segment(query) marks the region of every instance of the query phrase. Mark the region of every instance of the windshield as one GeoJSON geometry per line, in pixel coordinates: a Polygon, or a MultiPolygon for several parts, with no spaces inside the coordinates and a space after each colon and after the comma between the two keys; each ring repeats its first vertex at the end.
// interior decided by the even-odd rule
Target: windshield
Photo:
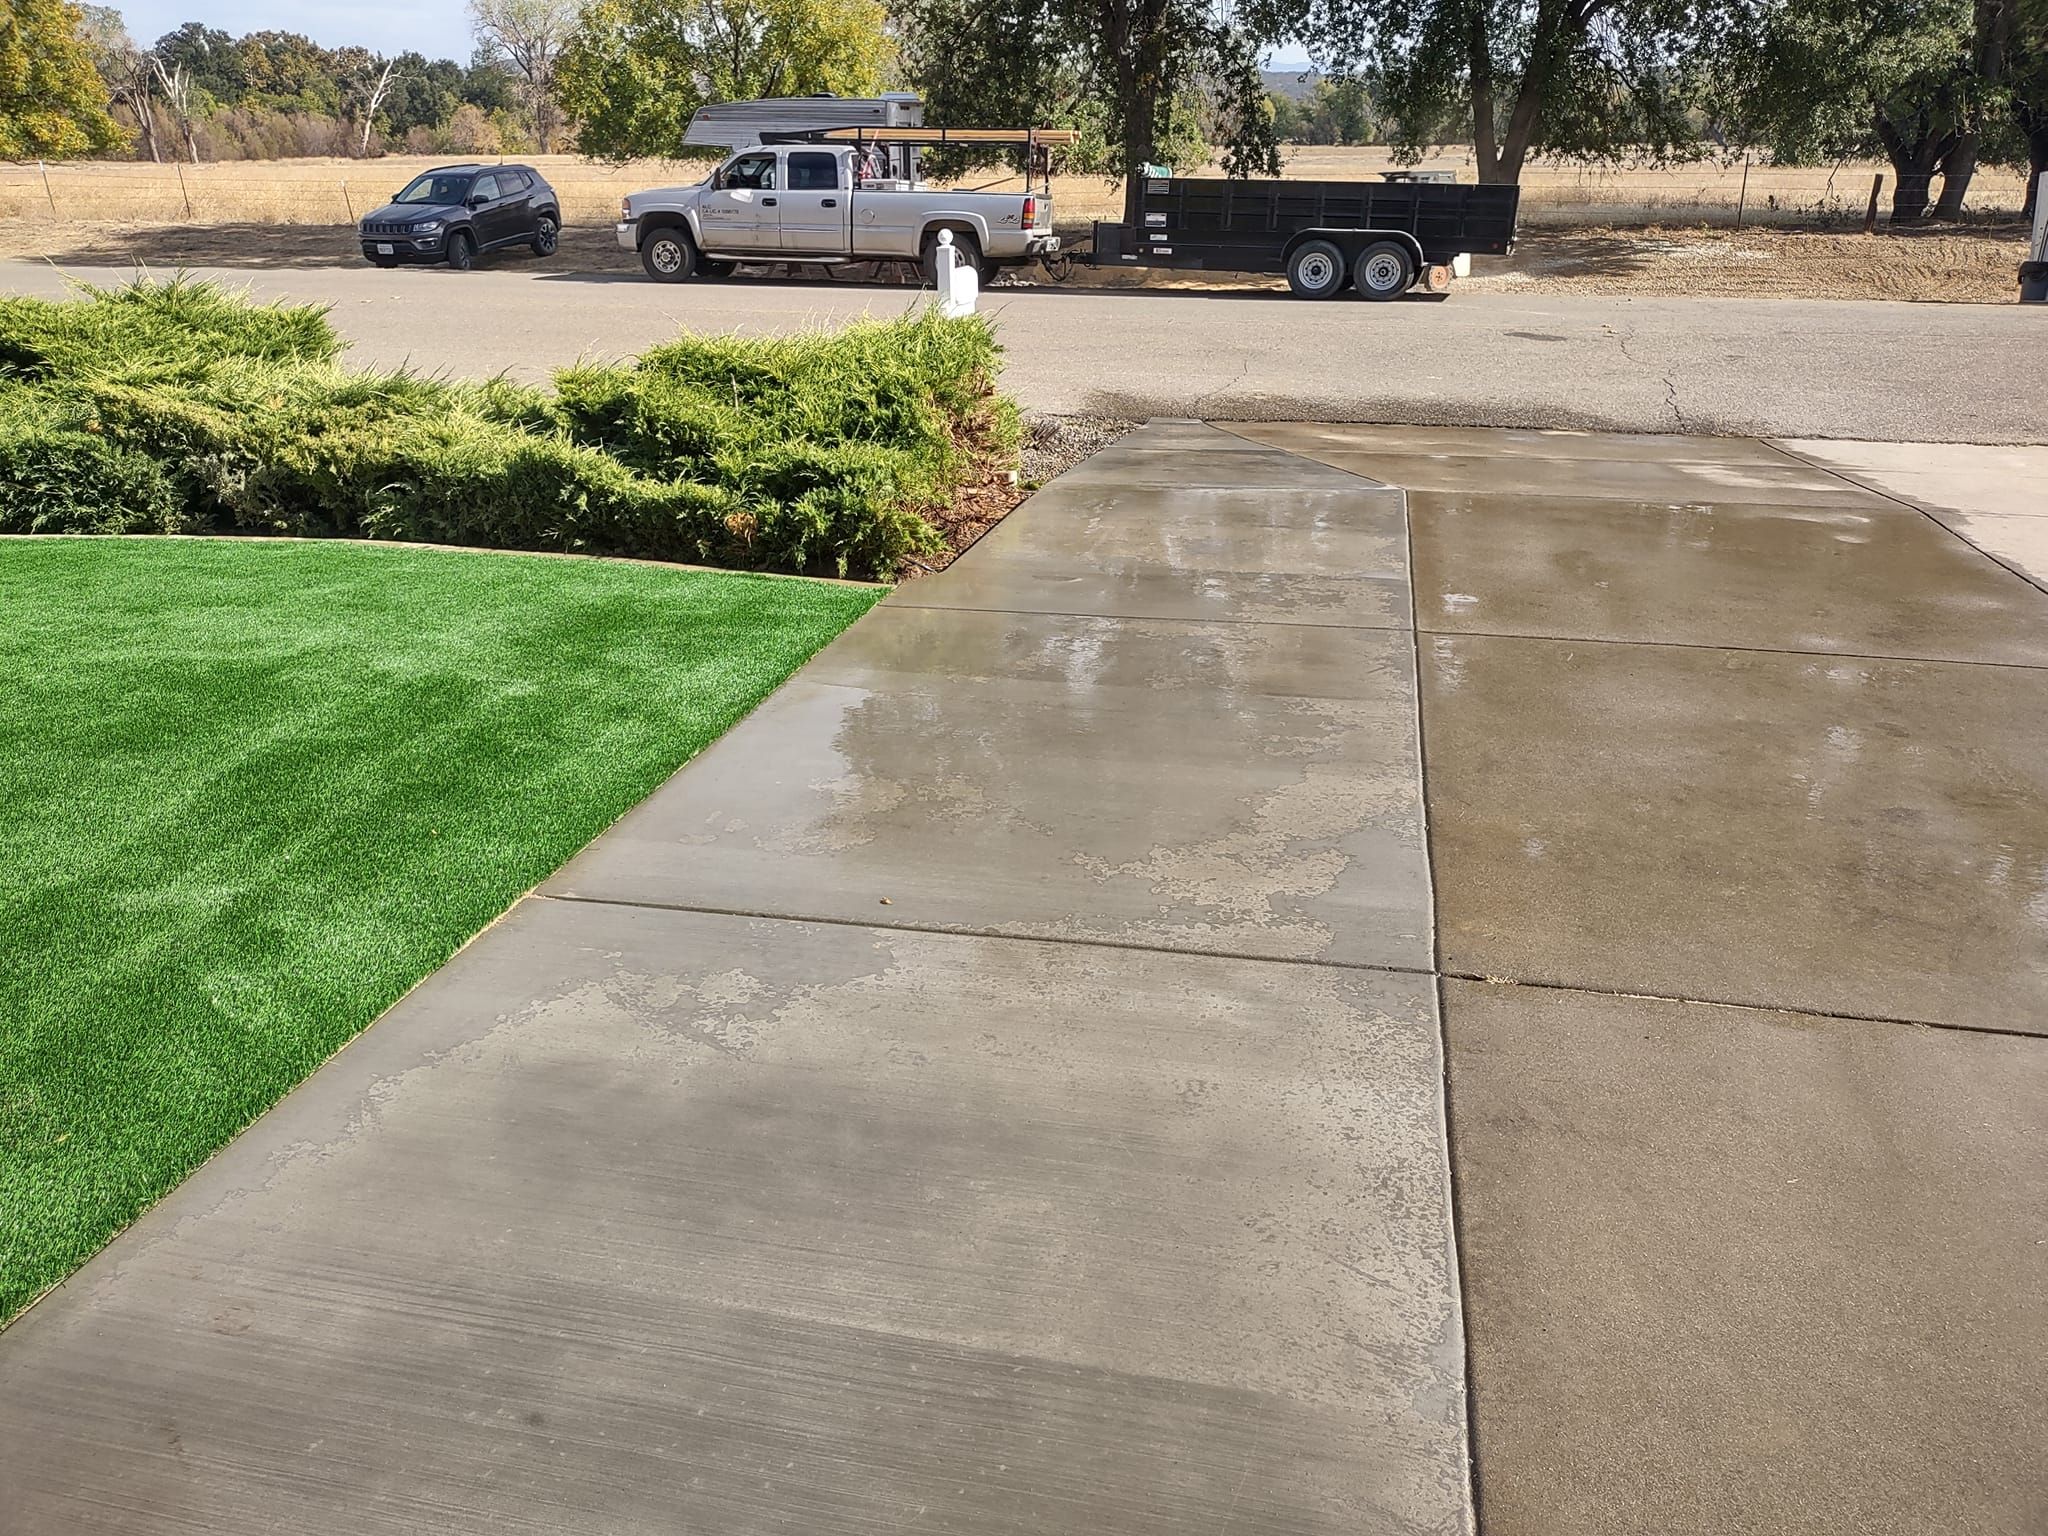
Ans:
{"type": "Polygon", "coordinates": [[[418,177],[392,200],[399,204],[434,205],[456,205],[463,202],[474,179],[474,173],[461,173],[431,172],[418,177]]]}

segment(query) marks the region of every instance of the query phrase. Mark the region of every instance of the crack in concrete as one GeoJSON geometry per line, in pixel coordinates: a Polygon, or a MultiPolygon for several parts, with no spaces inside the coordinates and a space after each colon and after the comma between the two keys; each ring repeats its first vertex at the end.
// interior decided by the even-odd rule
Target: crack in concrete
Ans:
{"type": "MultiPolygon", "coordinates": [[[[1658,374],[1666,392],[1665,405],[1670,412],[1679,432],[1690,432],[1692,428],[1679,402],[1677,387],[1669,372],[1658,374]]],[[[1620,351],[1631,364],[1647,372],[1657,372],[1653,366],[1636,356],[1629,348],[1637,333],[1636,329],[1632,327],[1624,331],[1613,331],[1620,351]]]]}

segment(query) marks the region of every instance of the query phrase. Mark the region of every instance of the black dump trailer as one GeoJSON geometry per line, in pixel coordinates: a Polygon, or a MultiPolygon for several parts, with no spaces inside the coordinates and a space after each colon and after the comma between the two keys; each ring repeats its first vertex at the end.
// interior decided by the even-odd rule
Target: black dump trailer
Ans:
{"type": "Polygon", "coordinates": [[[1297,296],[1327,299],[1349,282],[1367,299],[1390,300],[1417,286],[1441,294],[1471,254],[1507,254],[1513,247],[1520,189],[1513,185],[1463,185],[1436,179],[1410,179],[1397,173],[1381,183],[1154,177],[1144,183],[1143,228],[1108,221],[1095,224],[1093,261],[1099,266],[1145,266],[1285,274],[1297,296]]]}

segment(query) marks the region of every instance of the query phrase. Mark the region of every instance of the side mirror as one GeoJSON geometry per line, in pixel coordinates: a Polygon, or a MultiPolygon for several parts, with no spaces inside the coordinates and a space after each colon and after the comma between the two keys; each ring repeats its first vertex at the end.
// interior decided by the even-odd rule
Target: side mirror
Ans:
{"type": "Polygon", "coordinates": [[[473,210],[484,206],[488,200],[480,195],[472,195],[467,198],[465,206],[473,210]]]}

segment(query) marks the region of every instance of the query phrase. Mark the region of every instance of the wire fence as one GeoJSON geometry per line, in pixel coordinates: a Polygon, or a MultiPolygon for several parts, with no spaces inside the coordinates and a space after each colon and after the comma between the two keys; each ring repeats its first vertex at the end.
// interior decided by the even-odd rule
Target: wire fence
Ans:
{"type": "MultiPolygon", "coordinates": [[[[414,175],[449,158],[393,156],[370,160],[179,163],[114,162],[0,164],[0,217],[29,221],[297,225],[350,224],[389,199],[414,175]]],[[[1728,222],[1738,216],[1764,224],[1860,217],[1876,173],[1886,178],[1879,209],[1888,211],[1891,176],[1883,165],[1849,162],[1833,167],[1788,167],[1713,161],[1659,168],[1533,165],[1522,176],[1524,220],[1535,223],[1728,222]]],[[[628,192],[701,179],[704,161],[646,161],[610,166],[569,156],[525,157],[542,172],[562,198],[565,223],[608,223],[628,192]]],[[[1385,148],[1299,148],[1289,152],[1286,175],[1317,179],[1368,179],[1396,166],[1385,148]]],[[[1054,182],[1055,204],[1063,221],[1119,216],[1122,192],[1101,178],[1061,177],[1054,182]]],[[[2025,177],[2017,171],[1986,167],[1973,181],[1966,209],[1979,216],[2016,216],[2024,200],[2025,177]]],[[[1469,152],[1453,150],[1423,161],[1421,166],[1475,179],[1469,152]]]]}

